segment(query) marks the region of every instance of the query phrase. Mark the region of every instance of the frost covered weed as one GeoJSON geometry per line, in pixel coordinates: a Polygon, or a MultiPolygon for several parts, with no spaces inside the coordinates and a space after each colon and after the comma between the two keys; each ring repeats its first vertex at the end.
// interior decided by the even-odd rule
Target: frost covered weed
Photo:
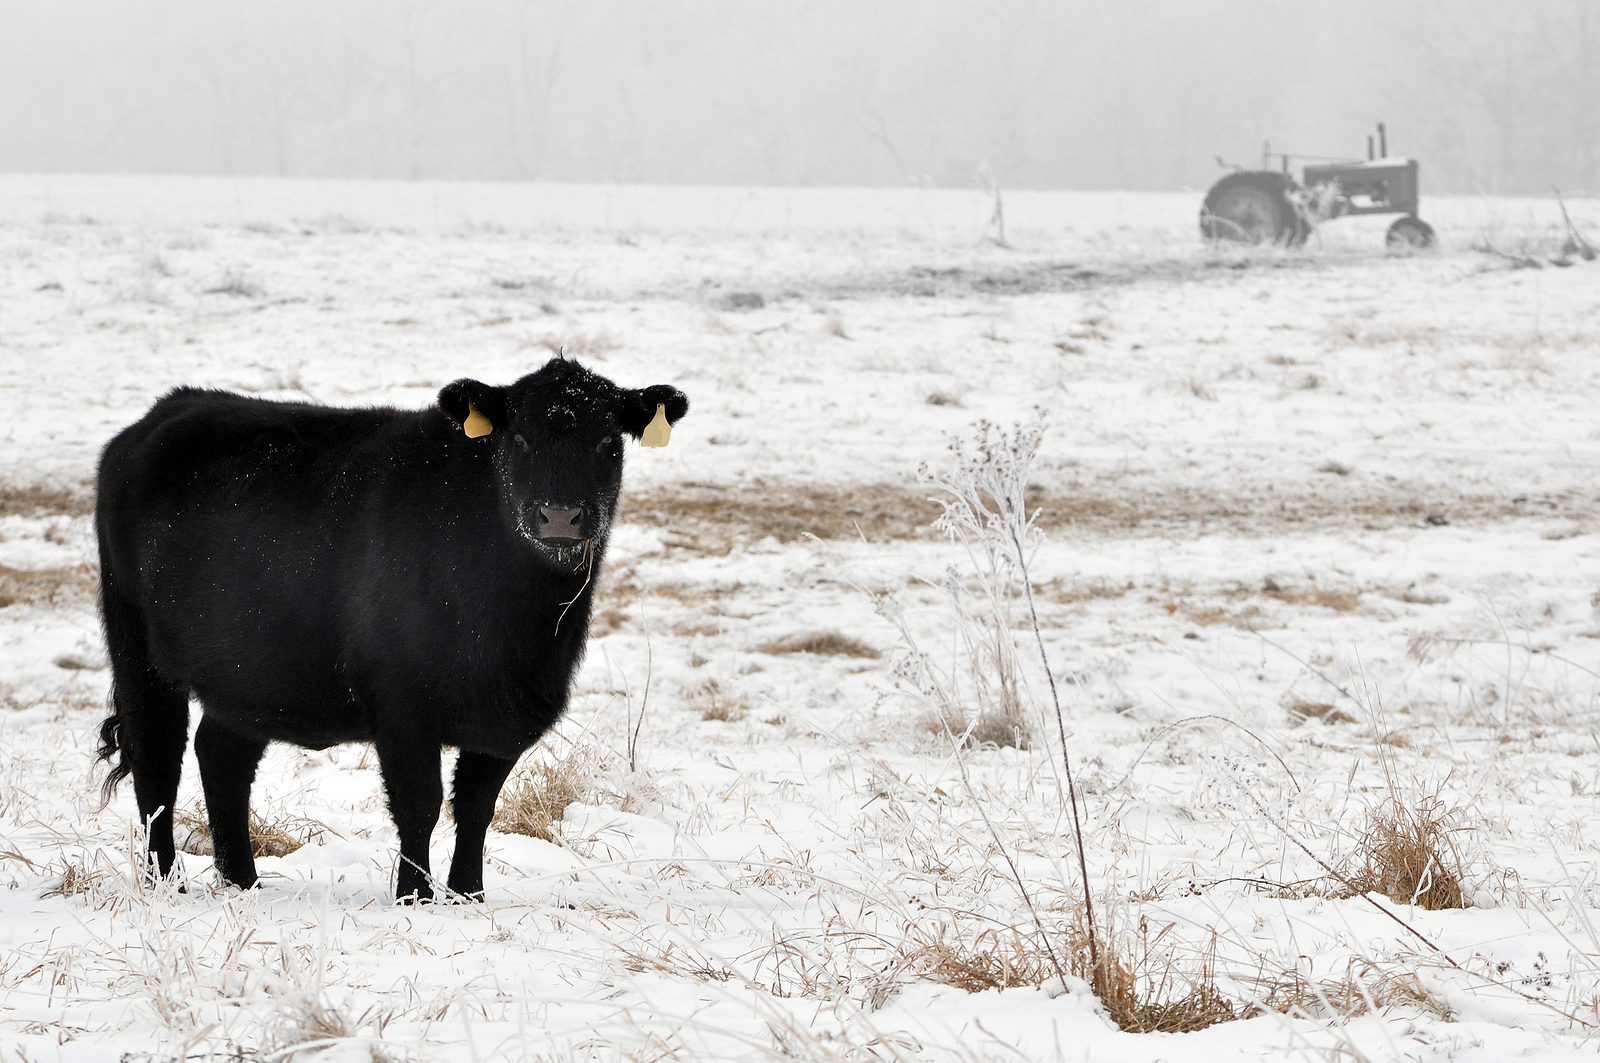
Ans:
{"type": "Polygon", "coordinates": [[[971,989],[1042,983],[1050,972],[1063,981],[1070,974],[1084,981],[1121,1029],[1136,1032],[1194,1031],[1235,1017],[1234,1005],[1218,990],[1211,975],[1213,955],[1207,954],[1194,978],[1182,978],[1173,952],[1161,945],[1172,926],[1153,934],[1142,918],[1134,939],[1119,941],[1110,921],[1098,923],[1094,914],[1077,790],[1068,749],[1062,709],[1039,626],[1028,562],[1042,540],[1029,504],[1029,474],[1046,429],[1043,416],[1008,430],[981,421],[973,444],[953,443],[954,469],[937,475],[924,466],[919,479],[936,490],[943,512],[934,525],[968,556],[969,579],[951,568],[939,584],[950,607],[957,653],[945,664],[923,651],[903,609],[891,595],[878,597],[878,612],[895,626],[906,649],[893,667],[897,682],[936,714],[966,789],[1033,920],[1033,931],[984,929],[971,937],[942,926],[932,933],[909,929],[903,962],[938,980],[971,989]],[[1000,730],[1010,743],[1026,749],[1035,739],[1026,710],[1027,699],[1013,617],[1019,599],[1026,603],[1028,622],[1049,687],[1082,897],[1078,918],[1071,928],[1050,927],[1041,919],[1028,885],[970,781],[962,746],[1000,730]]]}
{"type": "Polygon", "coordinates": [[[879,598],[879,613],[895,625],[907,650],[895,664],[895,677],[930,711],[929,730],[947,729],[965,741],[1031,748],[1036,736],[1028,710],[1028,692],[1014,633],[1026,559],[1042,538],[1027,507],[1027,479],[1046,427],[1042,417],[1009,431],[981,421],[973,448],[952,442],[950,449],[956,460],[952,470],[937,474],[925,465],[919,470],[919,482],[934,490],[942,511],[932,526],[963,551],[968,561],[966,572],[950,567],[934,585],[944,594],[954,650],[945,665],[921,648],[901,608],[888,598],[879,598]]]}

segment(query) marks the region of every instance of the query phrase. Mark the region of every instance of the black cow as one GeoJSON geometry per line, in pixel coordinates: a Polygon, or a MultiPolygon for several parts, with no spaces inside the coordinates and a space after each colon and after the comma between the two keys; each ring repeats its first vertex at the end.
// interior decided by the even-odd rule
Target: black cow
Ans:
{"type": "Polygon", "coordinates": [[[194,739],[220,876],[244,888],[258,881],[248,831],[248,798],[257,766],[270,740],[321,748],[350,741],[373,741],[400,841],[399,898],[431,898],[428,845],[442,805],[441,746],[459,748],[452,801],[458,836],[447,885],[455,895],[481,899],[483,842],[500,789],[516,761],[561,715],[584,647],[591,602],[619,499],[625,434],[638,438],[662,408],[669,424],[686,415],[688,399],[671,385],[626,390],[570,360],[557,359],[506,388],[460,379],[441,390],[436,407],[344,409],[255,399],[218,391],[177,388],[108,444],[100,461],[96,515],[113,710],[100,730],[102,760],[121,753],[105,784],[105,798],[131,773],[155,873],[170,875],[175,860],[172,821],[193,695],[204,710],[194,739]]]}

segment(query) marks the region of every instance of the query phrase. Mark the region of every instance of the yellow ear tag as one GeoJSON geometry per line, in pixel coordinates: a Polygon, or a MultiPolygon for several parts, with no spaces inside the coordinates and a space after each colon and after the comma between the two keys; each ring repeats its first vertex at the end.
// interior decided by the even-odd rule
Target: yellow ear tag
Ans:
{"type": "Polygon", "coordinates": [[[658,404],[654,418],[646,427],[641,436],[641,445],[645,447],[662,448],[667,446],[670,438],[671,426],[666,416],[664,404],[658,404]]]}
{"type": "Polygon", "coordinates": [[[469,413],[462,425],[465,435],[470,438],[477,438],[488,435],[493,431],[493,426],[487,417],[469,402],[469,413]]]}

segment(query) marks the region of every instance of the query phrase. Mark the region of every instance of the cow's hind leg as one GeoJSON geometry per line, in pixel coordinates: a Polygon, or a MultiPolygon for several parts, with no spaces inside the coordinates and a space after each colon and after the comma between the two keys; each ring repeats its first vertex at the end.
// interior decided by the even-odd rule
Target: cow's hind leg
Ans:
{"type": "Polygon", "coordinates": [[[391,814],[399,832],[400,848],[396,892],[397,900],[408,903],[432,900],[433,896],[429,858],[429,844],[440,813],[443,796],[440,774],[441,755],[437,741],[380,729],[374,739],[391,814]]]}
{"type": "Polygon", "coordinates": [[[107,800],[117,781],[131,773],[141,822],[146,828],[151,870],[160,876],[170,875],[174,867],[173,815],[188,736],[188,689],[162,678],[148,656],[143,622],[135,607],[116,592],[107,573],[103,573],[103,607],[112,677],[112,715],[102,724],[100,755],[104,760],[119,754],[119,762],[107,778],[104,791],[107,800]]]}
{"type": "Polygon", "coordinates": [[[252,785],[267,743],[236,732],[209,715],[203,715],[196,731],[195,746],[212,834],[215,869],[225,881],[246,889],[253,887],[258,881],[249,829],[249,799],[252,785]]]}
{"type": "Polygon", "coordinates": [[[485,835],[494,812],[498,793],[516,762],[462,750],[456,766],[452,804],[457,830],[456,843],[447,884],[453,893],[472,900],[483,900],[483,854],[485,835]]]}

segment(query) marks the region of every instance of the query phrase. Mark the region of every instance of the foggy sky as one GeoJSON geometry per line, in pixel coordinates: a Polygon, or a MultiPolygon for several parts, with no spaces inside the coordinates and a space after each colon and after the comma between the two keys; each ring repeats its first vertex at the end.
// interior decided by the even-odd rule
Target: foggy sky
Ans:
{"type": "Polygon", "coordinates": [[[0,170],[16,172],[134,172],[735,184],[903,185],[1158,189],[1206,186],[1219,173],[1213,156],[1254,163],[1269,137],[1274,150],[1361,155],[1372,123],[1388,120],[1392,150],[1421,158],[1425,191],[1600,194],[1600,0],[1129,0],[957,3],[944,0],[580,2],[561,0],[58,0],[0,0],[0,170]]]}

